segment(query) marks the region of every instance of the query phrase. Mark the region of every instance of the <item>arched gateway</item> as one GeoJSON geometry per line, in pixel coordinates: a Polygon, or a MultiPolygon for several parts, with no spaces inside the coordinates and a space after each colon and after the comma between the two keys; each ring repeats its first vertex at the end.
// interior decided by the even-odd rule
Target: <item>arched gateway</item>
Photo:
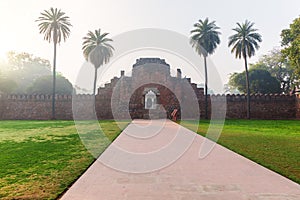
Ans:
{"type": "MultiPolygon", "coordinates": [[[[198,97],[202,95],[203,97],[203,89],[196,87],[196,84],[190,83],[190,79],[182,78],[180,69],[177,69],[177,76],[175,77],[171,76],[170,71],[170,66],[166,63],[164,59],[156,58],[141,58],[136,60],[136,62],[133,67],[131,76],[125,76],[124,71],[121,71],[121,77],[112,79],[111,83],[107,84],[103,87],[98,89],[98,98],[108,98],[108,102],[112,104],[107,103],[106,105],[96,105],[98,118],[108,118],[103,115],[111,115],[111,118],[130,118],[134,119],[138,118],[142,119],[155,118],[172,118],[171,113],[176,109],[178,110],[178,114],[177,118],[180,119],[181,112],[181,108],[183,104],[189,105],[189,101],[193,101],[187,92],[193,90],[193,93],[198,97]],[[101,106],[105,111],[101,110],[101,106]]],[[[185,112],[195,116],[191,107],[190,111],[185,108],[185,112]]],[[[184,106],[188,109],[189,106],[184,106]]]]}

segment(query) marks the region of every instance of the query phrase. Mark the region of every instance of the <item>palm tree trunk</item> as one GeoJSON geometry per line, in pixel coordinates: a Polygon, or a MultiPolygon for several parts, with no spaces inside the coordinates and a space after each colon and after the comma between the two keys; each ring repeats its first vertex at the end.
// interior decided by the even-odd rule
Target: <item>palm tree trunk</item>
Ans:
{"type": "Polygon", "coordinates": [[[205,76],[205,119],[208,119],[208,83],[207,68],[207,63],[206,56],[204,56],[204,60],[205,76]]]}
{"type": "Polygon", "coordinates": [[[52,118],[53,120],[56,119],[55,104],[56,98],[55,100],[56,92],[56,45],[57,47],[56,42],[54,42],[54,51],[53,66],[53,84],[52,99],[52,118]]]}
{"type": "Polygon", "coordinates": [[[95,67],[94,81],[93,88],[93,94],[95,97],[96,93],[96,88],[97,76],[97,72],[98,68],[95,67]]]}
{"type": "Polygon", "coordinates": [[[247,119],[250,119],[251,118],[250,114],[251,112],[250,108],[251,110],[250,105],[250,85],[249,76],[247,62],[247,57],[244,57],[245,65],[246,81],[247,98],[247,119]]]}

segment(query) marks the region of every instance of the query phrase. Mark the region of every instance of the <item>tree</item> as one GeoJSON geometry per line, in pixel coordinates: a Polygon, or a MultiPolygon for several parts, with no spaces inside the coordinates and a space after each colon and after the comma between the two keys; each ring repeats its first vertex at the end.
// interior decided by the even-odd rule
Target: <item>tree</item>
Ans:
{"type": "Polygon", "coordinates": [[[97,29],[99,30],[95,30],[95,32],[89,31],[87,34],[87,36],[83,37],[84,42],[83,40],[82,46],[83,54],[86,60],[93,64],[95,69],[94,77],[93,92],[94,97],[96,93],[97,72],[100,66],[109,62],[110,58],[112,57],[114,48],[113,47],[109,42],[113,42],[111,41],[113,40],[105,37],[110,33],[105,33],[101,34],[101,29],[97,29]]]}
{"type": "Polygon", "coordinates": [[[254,64],[250,65],[250,68],[255,69],[263,69],[268,71],[271,75],[275,77],[280,81],[281,93],[289,94],[291,90],[297,83],[296,83],[299,78],[295,72],[295,70],[291,65],[289,59],[285,58],[287,57],[283,55],[282,50],[274,48],[269,54],[265,55],[262,56],[259,60],[259,61],[254,64]]]}
{"type": "Polygon", "coordinates": [[[53,69],[53,81],[52,102],[52,118],[55,119],[55,97],[56,91],[55,93],[56,81],[56,48],[58,43],[59,45],[62,39],[65,41],[69,36],[70,34],[70,27],[72,26],[69,20],[69,17],[65,15],[66,14],[59,9],[55,8],[51,8],[48,10],[44,10],[44,12],[40,13],[42,15],[36,21],[41,23],[38,24],[39,30],[41,34],[44,34],[44,40],[48,41],[49,43],[52,41],[54,45],[53,69]]]}
{"type": "MultiPolygon", "coordinates": [[[[249,72],[249,79],[250,83],[249,88],[251,93],[267,94],[271,93],[275,94],[276,93],[280,93],[281,91],[280,84],[279,80],[278,80],[270,74],[267,70],[263,69],[250,69],[249,72]]],[[[236,73],[232,74],[229,80],[229,85],[237,89],[242,92],[247,93],[246,82],[244,72],[241,73],[236,73]]]]}
{"type": "MultiPolygon", "coordinates": [[[[32,84],[27,90],[28,93],[31,94],[51,94],[52,90],[51,84],[52,80],[52,76],[50,75],[47,76],[43,76],[39,78],[35,81],[32,84]]],[[[64,94],[71,95],[73,92],[73,87],[69,80],[64,77],[60,75],[57,76],[56,94],[64,94]]]]}
{"type": "Polygon", "coordinates": [[[248,69],[247,57],[251,57],[255,55],[255,50],[259,50],[259,45],[258,43],[262,41],[261,36],[260,34],[256,32],[258,30],[253,28],[254,24],[247,20],[242,24],[238,23],[237,22],[237,27],[233,29],[232,30],[236,32],[235,34],[229,37],[228,47],[233,46],[231,50],[231,53],[235,53],[235,57],[241,59],[242,56],[244,58],[245,68],[246,79],[247,97],[247,118],[250,119],[250,87],[248,69]]]}
{"type": "Polygon", "coordinates": [[[14,88],[10,90],[10,92],[19,93],[25,93],[27,88],[38,78],[45,75],[51,75],[51,66],[49,61],[39,57],[36,57],[31,54],[25,52],[19,53],[17,53],[12,51],[7,54],[7,62],[0,65],[0,69],[1,69],[3,74],[6,78],[7,79],[11,80],[16,83],[15,87],[14,88]]]}
{"type": "Polygon", "coordinates": [[[281,46],[285,48],[282,51],[282,52],[289,60],[293,67],[295,67],[296,72],[299,76],[300,74],[300,17],[294,20],[292,24],[290,24],[290,27],[291,28],[282,30],[281,35],[282,40],[281,42],[281,46]]]}
{"type": "Polygon", "coordinates": [[[219,43],[220,45],[220,37],[219,39],[220,32],[218,32],[219,27],[215,25],[215,21],[209,22],[208,18],[207,17],[204,21],[200,20],[198,20],[198,22],[194,24],[194,28],[190,33],[192,34],[190,40],[191,45],[193,46],[198,54],[204,58],[205,80],[205,118],[208,119],[208,97],[207,93],[208,89],[207,65],[207,56],[213,54],[219,43]]]}
{"type": "Polygon", "coordinates": [[[11,51],[7,53],[8,66],[9,70],[14,71],[27,69],[31,69],[31,71],[33,71],[37,73],[46,73],[51,72],[51,66],[49,61],[45,59],[39,57],[35,57],[35,56],[26,52],[16,53],[18,52],[11,51]]]}

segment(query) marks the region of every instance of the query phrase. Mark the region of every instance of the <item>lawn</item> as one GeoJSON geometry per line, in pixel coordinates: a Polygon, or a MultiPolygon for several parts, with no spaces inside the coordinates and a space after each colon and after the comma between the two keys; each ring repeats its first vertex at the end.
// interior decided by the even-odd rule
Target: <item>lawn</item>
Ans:
{"type": "MultiPolygon", "coordinates": [[[[0,199],[55,199],[73,182],[80,176],[95,159],[82,143],[75,127],[73,121],[0,121],[0,199]]],[[[105,142],[98,147],[96,152],[101,153],[109,144],[106,139],[113,141],[121,131],[120,129],[124,128],[129,122],[123,122],[119,123],[124,127],[119,128],[114,121],[101,121],[101,128],[108,138],[102,138],[105,142]]],[[[94,135],[98,131],[93,129],[94,122],[86,122],[80,127],[85,126],[86,130],[87,135],[94,135]]],[[[98,143],[101,138],[98,135],[98,143]]],[[[84,137],[83,133],[80,137],[84,137]]]]}
{"type": "MultiPolygon", "coordinates": [[[[252,160],[300,184],[300,121],[294,120],[226,120],[222,133],[218,141],[218,143],[252,160]]],[[[209,121],[201,119],[198,134],[205,135],[209,125],[209,121]]],[[[194,121],[185,121],[180,124],[195,131],[198,122],[194,121]]]]}
{"type": "MultiPolygon", "coordinates": [[[[0,199],[56,199],[73,182],[83,173],[94,160],[94,158],[91,154],[95,155],[100,153],[109,145],[109,141],[113,141],[123,129],[127,126],[128,122],[122,122],[120,127],[112,120],[99,121],[106,137],[99,135],[97,129],[98,123],[86,121],[83,122],[76,127],[83,131],[79,137],[73,121],[0,121],[0,199]],[[86,145],[91,152],[86,150],[86,145]],[[88,144],[83,145],[82,141],[88,144]]],[[[300,122],[291,120],[290,121],[252,120],[227,120],[218,143],[267,167],[293,180],[300,184],[300,122]]],[[[199,129],[198,130],[199,134],[204,135],[209,125],[209,121],[201,120],[199,129]]],[[[194,121],[185,121],[180,124],[192,129],[197,126],[198,122],[194,121]]]]}

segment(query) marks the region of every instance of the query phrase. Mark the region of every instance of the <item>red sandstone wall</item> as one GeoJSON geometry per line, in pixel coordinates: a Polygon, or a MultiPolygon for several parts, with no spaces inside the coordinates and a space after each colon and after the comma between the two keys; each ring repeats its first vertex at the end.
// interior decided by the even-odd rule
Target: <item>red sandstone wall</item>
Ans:
{"type": "MultiPolygon", "coordinates": [[[[250,114],[252,119],[296,119],[296,97],[288,95],[251,95],[251,112],[250,114]]],[[[246,104],[246,95],[227,95],[227,118],[240,119],[246,118],[247,109],[246,104]]]]}
{"type": "Polygon", "coordinates": [[[296,119],[300,119],[300,94],[298,94],[296,98],[296,119]]]}
{"type": "MultiPolygon", "coordinates": [[[[33,119],[46,120],[51,119],[51,95],[37,95],[33,96],[19,95],[10,95],[9,97],[0,97],[0,119],[33,119]]],[[[300,119],[300,96],[278,95],[255,95],[251,97],[251,117],[254,119],[300,119]]],[[[246,118],[246,97],[243,95],[226,95],[227,104],[226,109],[227,109],[226,118],[235,119],[246,118]]],[[[80,118],[81,119],[90,119],[93,114],[93,104],[91,95],[78,95],[78,100],[73,106],[74,110],[80,118]]],[[[56,102],[56,115],[57,119],[63,119],[70,120],[73,118],[72,105],[72,96],[58,96],[56,102]]],[[[111,95],[111,91],[106,95],[98,95],[96,99],[96,110],[98,119],[112,119],[110,96],[111,95]]],[[[223,108],[224,104],[218,102],[220,97],[212,95],[209,102],[209,111],[211,106],[211,101],[217,109],[216,112],[221,112],[223,108]]],[[[199,105],[202,119],[204,115],[204,96],[199,94],[199,105]]]]}
{"type": "Polygon", "coordinates": [[[6,98],[2,98],[1,105],[1,119],[51,119],[51,97],[47,95],[43,95],[40,99],[39,97],[41,96],[36,97],[24,95],[11,95],[6,98]]]}
{"type": "MultiPolygon", "coordinates": [[[[10,96],[0,98],[0,119],[5,120],[14,120],[12,119],[21,120],[27,119],[38,120],[48,120],[52,118],[52,100],[50,95],[8,95],[10,96]]],[[[72,106],[72,96],[64,95],[58,95],[56,99],[56,119],[71,120],[73,119],[73,111],[76,113],[77,119],[93,119],[93,111],[94,113],[93,104],[93,100],[91,95],[78,95],[72,106]]],[[[101,100],[96,102],[98,104],[102,104],[101,100]]]]}

